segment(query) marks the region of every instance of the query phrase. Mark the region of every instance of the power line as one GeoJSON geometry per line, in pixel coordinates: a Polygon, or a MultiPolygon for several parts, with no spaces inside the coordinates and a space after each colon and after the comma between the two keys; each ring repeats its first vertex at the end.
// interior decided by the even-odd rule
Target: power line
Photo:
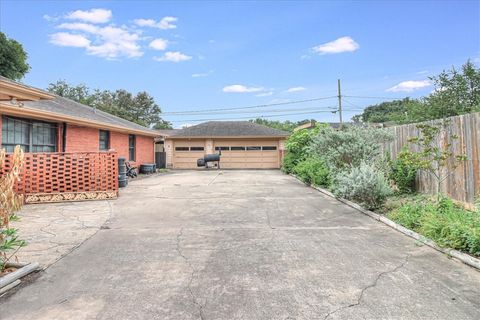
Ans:
{"type": "Polygon", "coordinates": [[[288,112],[308,111],[313,110],[311,111],[316,111],[320,110],[320,108],[324,109],[324,111],[333,111],[337,109],[337,107],[336,106],[330,107],[324,107],[316,106],[318,107],[314,107],[295,109],[280,109],[264,110],[244,111],[222,112],[212,112],[185,114],[180,114],[170,115],[170,117],[173,116],[195,115],[219,115],[240,114],[261,113],[267,113],[288,112]]]}
{"type": "Polygon", "coordinates": [[[332,111],[321,110],[319,111],[303,112],[299,113],[295,113],[281,114],[265,116],[262,115],[253,117],[246,117],[226,118],[222,118],[202,119],[195,119],[179,120],[175,120],[169,122],[192,122],[207,121],[211,121],[232,120],[244,119],[261,118],[267,118],[283,116],[298,115],[305,114],[326,113],[334,113],[338,112],[336,110],[332,111]]]}
{"type": "Polygon", "coordinates": [[[236,110],[249,109],[268,107],[273,106],[277,106],[303,103],[316,101],[325,100],[329,99],[336,98],[336,96],[330,96],[326,97],[321,97],[302,100],[297,100],[285,102],[281,102],[268,104],[256,105],[243,107],[223,108],[218,108],[198,110],[181,111],[175,112],[165,112],[158,114],[161,115],[185,114],[207,112],[236,110]]]}
{"type": "Polygon", "coordinates": [[[402,100],[406,98],[404,97],[401,98],[397,97],[389,97],[371,96],[357,96],[343,95],[343,97],[355,98],[364,99],[376,99],[393,100],[402,100]]]}

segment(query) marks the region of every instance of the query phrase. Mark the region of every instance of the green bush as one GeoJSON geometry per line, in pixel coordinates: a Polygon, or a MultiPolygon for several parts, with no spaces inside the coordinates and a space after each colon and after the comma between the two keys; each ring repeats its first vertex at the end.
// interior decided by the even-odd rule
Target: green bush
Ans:
{"type": "Polygon", "coordinates": [[[400,193],[411,193],[415,192],[415,179],[417,172],[419,168],[419,164],[415,154],[411,152],[406,149],[402,149],[397,158],[391,162],[391,169],[389,175],[389,177],[393,182],[397,188],[400,193]]]}
{"type": "Polygon", "coordinates": [[[308,158],[298,163],[293,169],[293,171],[303,182],[310,184],[327,187],[330,183],[330,174],[328,169],[324,161],[320,159],[308,158]]]}
{"type": "Polygon", "coordinates": [[[480,213],[476,212],[468,211],[454,204],[452,200],[447,198],[442,198],[438,204],[431,202],[420,201],[407,204],[392,212],[388,216],[393,220],[408,228],[412,229],[433,240],[441,246],[447,247],[467,252],[473,255],[480,256],[480,213]]]}
{"type": "Polygon", "coordinates": [[[316,128],[310,129],[304,129],[296,131],[290,135],[285,144],[286,153],[284,157],[282,166],[282,170],[287,173],[292,173],[295,165],[309,157],[309,153],[310,145],[314,136],[317,135],[320,129],[327,126],[324,124],[317,124],[316,128]]]}
{"type": "Polygon", "coordinates": [[[313,138],[310,149],[312,154],[324,159],[332,171],[339,171],[352,166],[357,168],[363,162],[376,162],[380,157],[382,153],[382,144],[394,138],[391,132],[383,129],[350,126],[344,130],[334,130],[329,127],[320,129],[318,134],[313,138]]]}
{"type": "Polygon", "coordinates": [[[294,154],[290,153],[286,153],[284,157],[283,156],[282,170],[286,173],[293,173],[293,170],[297,162],[297,159],[294,154]]]}
{"type": "Polygon", "coordinates": [[[376,169],[373,165],[362,162],[359,166],[350,168],[339,173],[334,177],[333,191],[336,196],[354,201],[364,206],[369,209],[377,208],[385,202],[387,198],[392,192],[388,183],[383,174],[376,169]]]}

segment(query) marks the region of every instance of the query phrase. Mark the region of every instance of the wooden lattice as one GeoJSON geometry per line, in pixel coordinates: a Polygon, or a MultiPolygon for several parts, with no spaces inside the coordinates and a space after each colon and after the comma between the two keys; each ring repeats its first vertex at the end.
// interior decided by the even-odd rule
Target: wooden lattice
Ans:
{"type": "MultiPolygon", "coordinates": [[[[43,202],[75,200],[82,200],[110,198],[117,194],[118,188],[118,167],[117,154],[114,152],[96,152],[94,153],[29,153],[25,154],[25,163],[22,169],[20,182],[16,186],[16,192],[27,195],[26,202],[43,202]]],[[[5,169],[9,171],[11,155],[8,154],[5,169]]]]}

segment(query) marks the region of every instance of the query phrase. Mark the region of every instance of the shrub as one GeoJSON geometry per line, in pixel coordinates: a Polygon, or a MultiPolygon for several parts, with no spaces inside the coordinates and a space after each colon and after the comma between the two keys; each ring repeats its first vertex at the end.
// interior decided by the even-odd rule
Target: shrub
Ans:
{"type": "Polygon", "coordinates": [[[480,256],[480,214],[477,212],[468,211],[454,204],[452,200],[447,198],[441,198],[438,203],[419,201],[407,204],[392,212],[388,215],[392,220],[396,221],[406,227],[414,230],[433,240],[441,246],[447,247],[464,251],[476,256],[480,256]]]}
{"type": "Polygon", "coordinates": [[[397,158],[391,162],[391,169],[389,173],[389,177],[393,182],[398,189],[399,193],[411,193],[415,192],[415,180],[416,174],[419,168],[419,163],[415,154],[411,152],[407,149],[402,149],[397,158]]]}
{"type": "Polygon", "coordinates": [[[290,135],[285,144],[286,154],[283,161],[282,169],[287,173],[292,173],[295,165],[304,160],[309,156],[309,148],[313,138],[318,133],[320,129],[327,126],[324,124],[317,124],[316,128],[310,129],[304,129],[296,131],[290,135]]]}
{"type": "Polygon", "coordinates": [[[333,191],[336,196],[355,201],[370,209],[378,208],[392,192],[387,181],[382,173],[377,171],[373,165],[362,162],[358,167],[352,167],[337,174],[334,180],[333,191]]]}
{"type": "Polygon", "coordinates": [[[298,175],[300,179],[306,183],[325,187],[329,186],[330,182],[330,174],[328,169],[324,161],[320,159],[307,158],[296,165],[293,169],[294,173],[298,175]]]}
{"type": "Polygon", "coordinates": [[[286,173],[292,173],[297,161],[297,159],[294,154],[290,153],[286,153],[284,157],[283,156],[282,170],[286,173]]]}
{"type": "Polygon", "coordinates": [[[351,126],[344,130],[338,131],[329,128],[324,128],[320,129],[318,134],[313,139],[310,149],[312,154],[323,158],[329,166],[332,171],[337,171],[351,166],[358,167],[363,162],[373,162],[379,159],[382,152],[382,144],[393,139],[392,133],[383,129],[358,127],[351,126]]]}

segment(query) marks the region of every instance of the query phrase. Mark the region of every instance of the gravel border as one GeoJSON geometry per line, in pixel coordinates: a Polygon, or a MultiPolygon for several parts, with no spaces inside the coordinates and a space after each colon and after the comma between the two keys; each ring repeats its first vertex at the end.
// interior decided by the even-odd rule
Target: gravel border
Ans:
{"type": "Polygon", "coordinates": [[[451,257],[455,258],[468,265],[480,271],[480,260],[474,257],[454,249],[440,247],[433,241],[416,232],[404,227],[397,223],[387,218],[386,216],[375,213],[362,207],[358,204],[345,199],[336,197],[334,194],[327,190],[316,186],[305,184],[297,175],[289,174],[302,183],[318,191],[343,203],[372,218],[383,223],[392,228],[430,247],[451,257]]]}

